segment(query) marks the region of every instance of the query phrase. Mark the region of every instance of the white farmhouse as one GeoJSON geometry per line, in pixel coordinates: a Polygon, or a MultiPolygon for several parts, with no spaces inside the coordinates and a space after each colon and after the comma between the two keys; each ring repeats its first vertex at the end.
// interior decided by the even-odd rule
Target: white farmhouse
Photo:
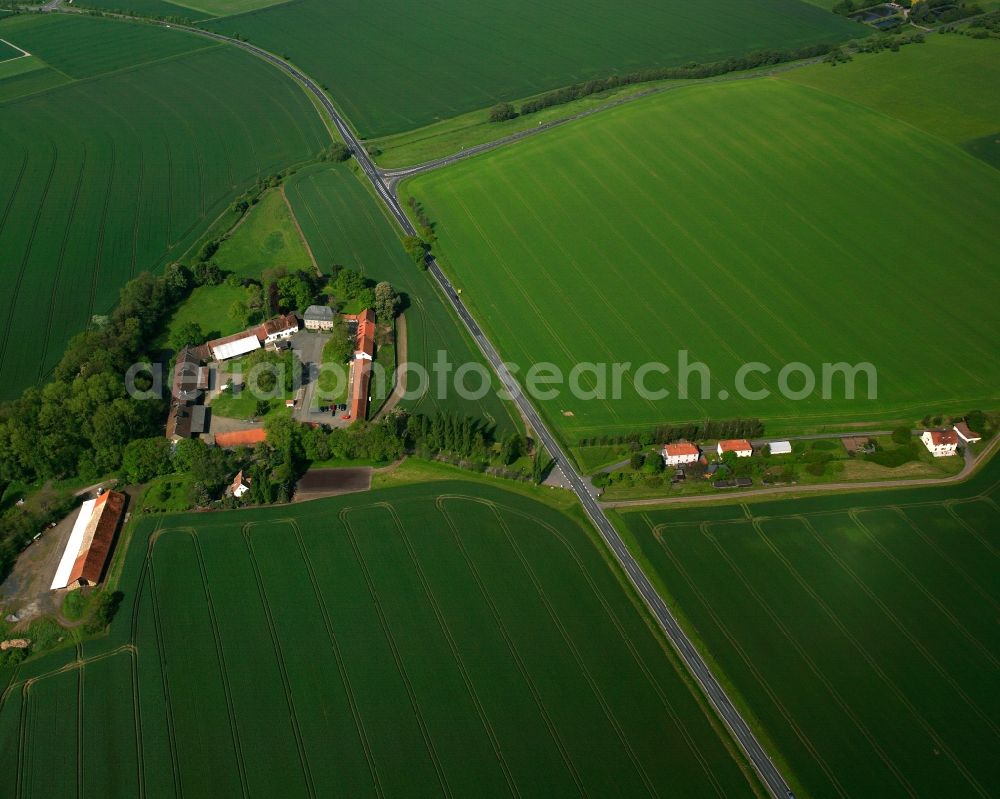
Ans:
{"type": "Polygon", "coordinates": [[[753,448],[749,441],[745,440],[723,440],[718,442],[717,449],[718,455],[721,459],[726,452],[735,452],[737,457],[751,457],[753,453],[753,448]]]}
{"type": "Polygon", "coordinates": [[[921,436],[921,440],[931,454],[935,457],[945,457],[955,455],[957,451],[958,441],[958,434],[953,430],[947,431],[924,431],[921,436]]]}
{"type": "Polygon", "coordinates": [[[662,454],[666,466],[677,466],[695,462],[699,459],[701,454],[699,448],[691,443],[683,442],[681,443],[668,444],[663,447],[662,454]]]}

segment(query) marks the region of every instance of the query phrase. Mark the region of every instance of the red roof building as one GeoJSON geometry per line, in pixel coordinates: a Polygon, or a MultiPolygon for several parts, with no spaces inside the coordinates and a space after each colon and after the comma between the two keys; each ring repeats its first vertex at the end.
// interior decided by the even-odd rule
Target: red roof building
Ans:
{"type": "Polygon", "coordinates": [[[350,417],[354,420],[363,420],[367,416],[372,363],[375,351],[375,343],[376,321],[374,312],[369,308],[359,314],[353,315],[344,315],[345,320],[357,323],[355,352],[351,367],[350,386],[350,417]]]}
{"type": "Polygon", "coordinates": [[[735,452],[738,457],[752,457],[753,449],[749,441],[740,439],[738,440],[723,440],[718,442],[717,449],[718,456],[721,458],[726,452],[735,452]]]}
{"type": "Polygon", "coordinates": [[[266,441],[266,431],[262,428],[249,429],[249,430],[226,432],[220,432],[215,435],[215,444],[220,447],[225,448],[232,448],[240,446],[252,446],[266,441]]]}
{"type": "Polygon", "coordinates": [[[72,532],[52,585],[52,589],[73,588],[96,585],[102,578],[122,517],[127,497],[121,492],[109,491],[92,500],[85,502],[72,532]]]}
{"type": "Polygon", "coordinates": [[[696,462],[701,455],[700,450],[696,445],[688,442],[682,442],[665,445],[662,450],[662,456],[667,466],[673,466],[696,462]]]}
{"type": "Polygon", "coordinates": [[[981,434],[971,430],[965,421],[961,421],[954,425],[953,431],[966,443],[976,443],[982,440],[981,434]]]}

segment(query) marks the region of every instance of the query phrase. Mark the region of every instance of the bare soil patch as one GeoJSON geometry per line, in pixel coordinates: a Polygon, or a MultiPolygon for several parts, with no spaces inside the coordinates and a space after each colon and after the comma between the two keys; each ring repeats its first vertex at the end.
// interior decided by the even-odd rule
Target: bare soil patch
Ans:
{"type": "Polygon", "coordinates": [[[310,470],[299,480],[292,502],[298,502],[356,492],[369,490],[371,486],[372,475],[374,470],[369,466],[359,468],[325,468],[310,470]]]}

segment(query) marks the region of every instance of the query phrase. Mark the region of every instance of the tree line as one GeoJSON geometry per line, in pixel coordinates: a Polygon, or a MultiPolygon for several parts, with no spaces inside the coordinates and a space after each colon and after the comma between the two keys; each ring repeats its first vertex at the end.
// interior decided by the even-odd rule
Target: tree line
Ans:
{"type": "Polygon", "coordinates": [[[594,94],[625,86],[669,79],[702,79],[787,62],[824,56],[834,47],[829,44],[816,44],[797,48],[757,50],[745,55],[707,63],[692,62],[682,66],[654,68],[577,83],[523,102],[517,111],[511,103],[499,103],[490,110],[490,121],[500,122],[522,115],[532,114],[547,108],[572,102],[594,94]]]}
{"type": "Polygon", "coordinates": [[[682,440],[692,441],[736,438],[743,439],[759,438],[763,436],[765,429],[762,421],[755,419],[708,420],[677,425],[660,425],[653,429],[645,431],[620,434],[607,434],[602,436],[580,438],[578,447],[620,445],[634,445],[642,447],[670,443],[682,440]]]}

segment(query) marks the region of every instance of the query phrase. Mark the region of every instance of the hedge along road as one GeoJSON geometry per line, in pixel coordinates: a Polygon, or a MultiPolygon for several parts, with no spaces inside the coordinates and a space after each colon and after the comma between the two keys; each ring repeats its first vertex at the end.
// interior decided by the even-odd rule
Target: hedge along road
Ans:
{"type": "MultiPolygon", "coordinates": [[[[526,396],[499,354],[468,310],[434,258],[428,258],[428,268],[470,334],[529,424],[564,474],[587,514],[676,650],[698,682],[771,793],[783,799],[792,795],[788,784],[748,725],[638,564],[599,505],[590,493],[586,482],[526,396]]],[[[212,32],[173,23],[150,22],[163,27],[176,28],[240,47],[266,60],[290,75],[312,94],[329,116],[387,209],[407,235],[416,235],[416,231],[367,152],[326,93],[310,78],[284,59],[251,44],[212,32]]]]}

